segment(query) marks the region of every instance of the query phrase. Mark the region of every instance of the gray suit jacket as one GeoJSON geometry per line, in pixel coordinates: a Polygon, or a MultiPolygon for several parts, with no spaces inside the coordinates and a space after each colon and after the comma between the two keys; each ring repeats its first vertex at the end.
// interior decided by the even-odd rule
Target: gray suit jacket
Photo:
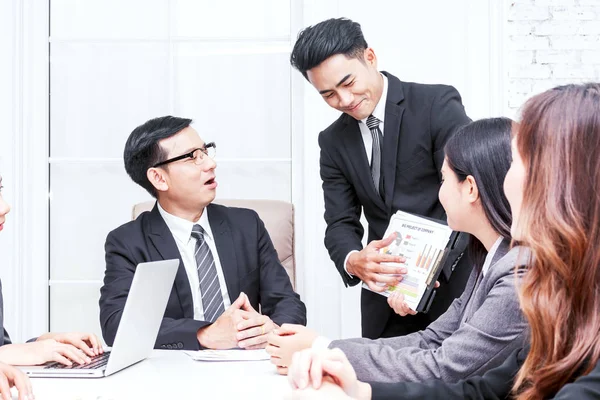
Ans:
{"type": "Polygon", "coordinates": [[[424,330],[400,337],[373,340],[360,338],[334,341],[328,347],[342,349],[356,371],[358,378],[363,381],[393,382],[438,379],[451,383],[476,375],[480,375],[501,364],[515,350],[523,346],[526,338],[526,323],[519,306],[515,282],[525,269],[514,267],[524,265],[529,253],[523,247],[516,247],[509,251],[509,241],[503,240],[493,257],[490,267],[484,277],[474,268],[462,296],[455,300],[446,312],[424,330]]]}

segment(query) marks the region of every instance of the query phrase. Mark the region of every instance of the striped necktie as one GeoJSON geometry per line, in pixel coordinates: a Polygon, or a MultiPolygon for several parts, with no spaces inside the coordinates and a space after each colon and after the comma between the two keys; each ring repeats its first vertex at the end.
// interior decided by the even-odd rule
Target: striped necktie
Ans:
{"type": "Polygon", "coordinates": [[[380,191],[381,171],[381,147],[383,139],[382,133],[379,127],[380,120],[372,115],[367,118],[366,125],[370,130],[372,137],[372,146],[371,169],[372,178],[374,183],[375,188],[377,193],[381,195],[380,191]]]}
{"type": "Polygon", "coordinates": [[[214,259],[211,251],[204,238],[204,230],[199,224],[193,226],[191,236],[196,239],[195,257],[200,285],[200,289],[205,321],[214,322],[224,311],[224,304],[214,259]]]}

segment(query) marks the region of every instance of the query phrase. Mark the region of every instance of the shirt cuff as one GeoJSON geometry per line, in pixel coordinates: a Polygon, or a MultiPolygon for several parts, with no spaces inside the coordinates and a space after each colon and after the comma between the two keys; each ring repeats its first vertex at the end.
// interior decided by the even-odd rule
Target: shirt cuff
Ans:
{"type": "Polygon", "coordinates": [[[311,349],[319,351],[328,349],[332,341],[329,339],[323,336],[318,336],[313,342],[311,349]]]}
{"type": "Polygon", "coordinates": [[[347,269],[347,262],[349,257],[352,253],[356,253],[360,251],[357,250],[353,250],[349,252],[345,258],[343,268],[344,266],[344,270],[348,276],[352,279],[356,277],[355,276],[349,273],[347,269]]]}

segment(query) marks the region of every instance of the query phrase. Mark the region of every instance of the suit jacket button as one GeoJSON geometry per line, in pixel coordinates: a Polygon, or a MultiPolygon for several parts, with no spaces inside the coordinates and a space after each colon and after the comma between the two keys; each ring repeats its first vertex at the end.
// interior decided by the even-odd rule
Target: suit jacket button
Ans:
{"type": "Polygon", "coordinates": [[[160,346],[162,349],[165,349],[166,347],[164,344],[160,346]]]}
{"type": "Polygon", "coordinates": [[[177,348],[180,349],[184,348],[183,347],[183,343],[182,342],[178,342],[177,344],[177,348]]]}
{"type": "Polygon", "coordinates": [[[172,349],[172,345],[170,344],[168,344],[167,347],[167,349],[172,349]]]}

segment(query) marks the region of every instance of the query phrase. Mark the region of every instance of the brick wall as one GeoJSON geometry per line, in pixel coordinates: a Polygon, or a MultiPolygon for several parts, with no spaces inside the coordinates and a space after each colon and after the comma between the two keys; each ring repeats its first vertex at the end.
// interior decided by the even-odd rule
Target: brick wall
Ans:
{"type": "Polygon", "coordinates": [[[557,85],[576,82],[600,81],[600,0],[510,0],[508,19],[508,58],[508,108],[515,113],[526,99],[535,94],[557,85]]]}

